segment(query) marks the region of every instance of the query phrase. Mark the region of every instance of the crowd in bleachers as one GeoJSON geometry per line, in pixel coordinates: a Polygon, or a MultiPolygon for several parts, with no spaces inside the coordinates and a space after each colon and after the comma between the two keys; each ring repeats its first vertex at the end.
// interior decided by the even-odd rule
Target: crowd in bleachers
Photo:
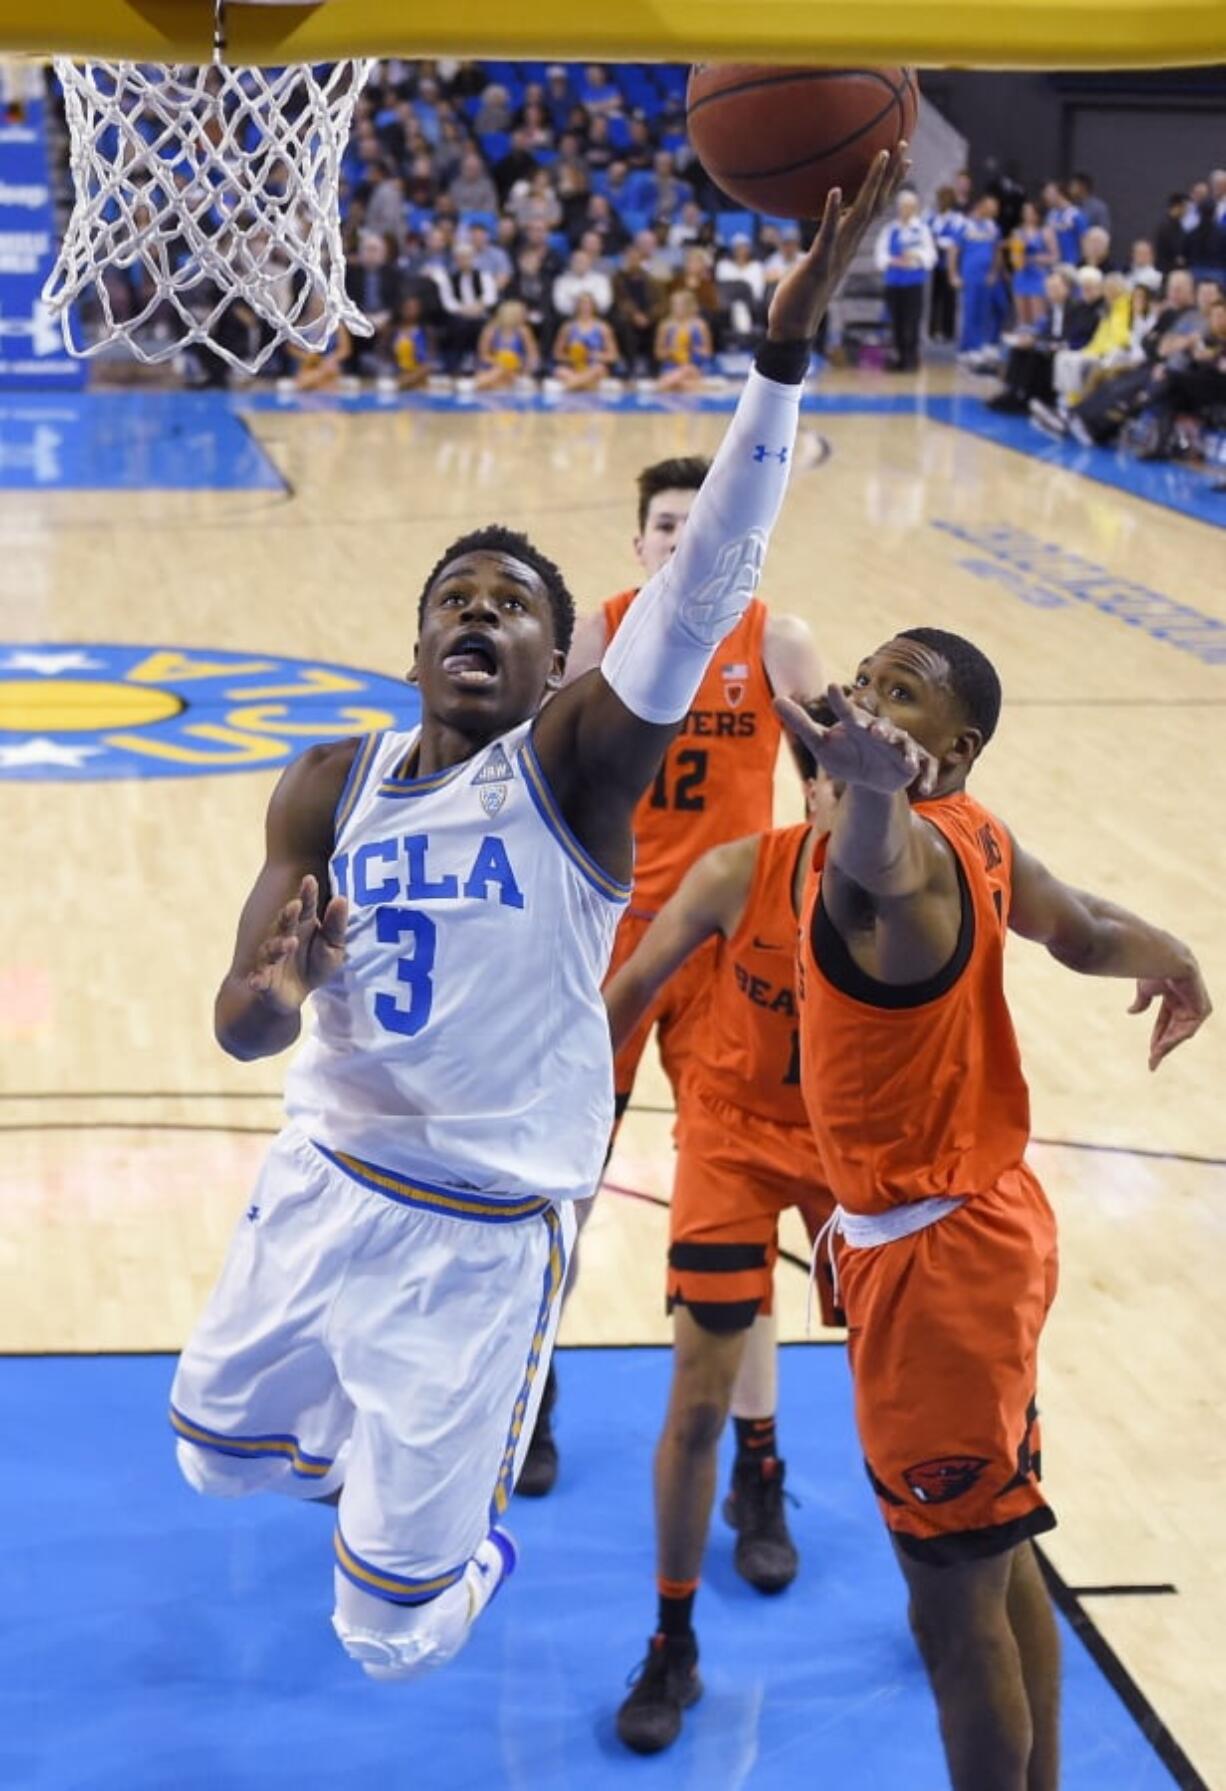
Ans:
{"type": "MultiPolygon", "coordinates": [[[[369,339],[341,330],[330,352],[308,356],[282,349],[266,370],[303,388],[328,388],[359,377],[411,389],[446,376],[462,389],[596,390],[612,378],[650,382],[661,390],[692,390],[759,340],[773,288],[807,240],[801,225],[736,209],[711,181],[691,151],[684,125],[684,67],[385,61],[361,97],[340,177],[349,296],[375,327],[369,339]]],[[[1152,235],[1120,253],[1090,175],[1050,181],[1034,196],[999,174],[978,191],[965,171],[930,199],[907,190],[877,236],[871,272],[860,271],[832,312],[828,354],[912,371],[926,352],[956,353],[966,368],[1004,376],[995,409],[1028,411],[1039,427],[1085,440],[1111,439],[1142,413],[1147,426],[1129,431],[1139,451],[1160,454],[1189,441],[1188,416],[1213,417],[1225,401],[1220,298],[1226,273],[1226,172],[1218,171],[1173,197],[1152,235]]],[[[120,289],[140,271],[115,272],[114,308],[141,307],[148,295],[120,289]]],[[[202,356],[191,371],[207,384],[230,377],[221,358],[202,356]]],[[[238,313],[231,327],[256,329],[238,313]]]]}

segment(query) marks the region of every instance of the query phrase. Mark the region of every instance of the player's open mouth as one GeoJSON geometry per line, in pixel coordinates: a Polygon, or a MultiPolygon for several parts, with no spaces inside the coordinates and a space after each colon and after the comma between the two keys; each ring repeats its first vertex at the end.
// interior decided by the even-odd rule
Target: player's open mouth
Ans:
{"type": "Polygon", "coordinates": [[[483,635],[469,634],[460,638],[442,661],[442,669],[458,682],[467,686],[478,687],[493,682],[499,670],[495,649],[483,635]]]}

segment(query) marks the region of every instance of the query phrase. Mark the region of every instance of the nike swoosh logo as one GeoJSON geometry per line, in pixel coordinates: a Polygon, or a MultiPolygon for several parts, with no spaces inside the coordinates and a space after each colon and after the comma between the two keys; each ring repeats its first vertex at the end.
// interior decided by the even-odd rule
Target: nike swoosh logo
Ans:
{"type": "Polygon", "coordinates": [[[770,951],[783,951],[789,948],[785,945],[777,944],[764,941],[759,937],[755,935],[752,942],[754,948],[759,950],[770,951]]]}

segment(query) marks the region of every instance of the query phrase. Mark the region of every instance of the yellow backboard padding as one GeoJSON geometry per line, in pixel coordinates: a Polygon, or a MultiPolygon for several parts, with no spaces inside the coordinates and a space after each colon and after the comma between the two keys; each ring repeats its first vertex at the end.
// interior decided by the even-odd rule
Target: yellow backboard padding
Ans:
{"type": "MultiPolygon", "coordinates": [[[[366,54],[493,56],[519,59],[812,62],[837,65],[889,63],[994,68],[1116,68],[1208,63],[1226,60],[1225,0],[872,0],[833,5],[827,0],[616,0],[590,7],[559,0],[328,0],[306,5],[248,5],[230,0],[229,60],[234,63],[274,63],[366,54]]],[[[208,59],[212,34],[212,0],[60,0],[40,7],[29,0],[0,0],[0,50],[167,61],[208,59]]]]}

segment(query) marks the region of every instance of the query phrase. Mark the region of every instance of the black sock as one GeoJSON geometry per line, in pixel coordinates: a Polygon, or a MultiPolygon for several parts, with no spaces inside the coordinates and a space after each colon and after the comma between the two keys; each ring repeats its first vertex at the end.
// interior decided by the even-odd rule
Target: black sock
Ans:
{"type": "Polygon", "coordinates": [[[774,1415],[758,1419],[734,1418],[737,1464],[751,1461],[758,1464],[777,1455],[775,1420],[774,1415]]]}
{"type": "Polygon", "coordinates": [[[657,1633],[673,1638],[685,1637],[692,1633],[692,1614],[698,1583],[696,1579],[692,1582],[658,1581],[658,1606],[657,1633]]]}

